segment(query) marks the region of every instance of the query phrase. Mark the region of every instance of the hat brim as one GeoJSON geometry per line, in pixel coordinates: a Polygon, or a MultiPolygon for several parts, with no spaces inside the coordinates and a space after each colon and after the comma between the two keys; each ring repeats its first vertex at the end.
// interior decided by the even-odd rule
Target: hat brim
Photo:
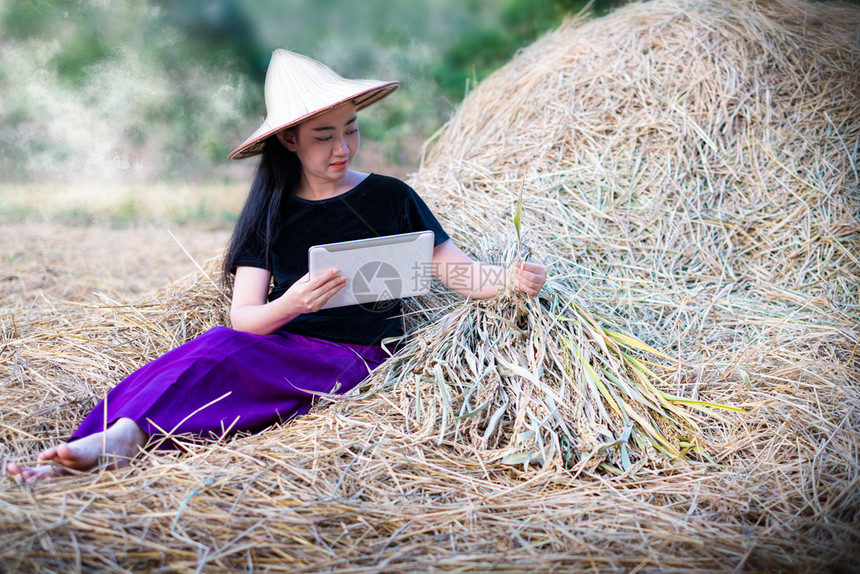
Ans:
{"type": "Polygon", "coordinates": [[[228,159],[235,160],[249,157],[260,154],[265,146],[265,140],[278,132],[296,125],[327,112],[345,103],[352,101],[358,111],[388,96],[399,88],[400,83],[396,81],[383,82],[379,85],[336,101],[324,107],[297,118],[284,119],[268,117],[254,133],[228,155],[228,159]]]}

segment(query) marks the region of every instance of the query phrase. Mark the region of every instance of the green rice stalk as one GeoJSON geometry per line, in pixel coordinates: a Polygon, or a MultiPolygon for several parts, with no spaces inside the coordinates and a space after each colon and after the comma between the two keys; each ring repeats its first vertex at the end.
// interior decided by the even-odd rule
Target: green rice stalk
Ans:
{"type": "MultiPolygon", "coordinates": [[[[383,365],[364,390],[364,398],[395,394],[411,427],[439,445],[482,452],[484,459],[527,468],[532,465],[566,468],[576,472],[596,470],[625,473],[643,464],[657,468],[681,463],[700,464],[708,460],[698,411],[709,415],[709,408],[723,408],[742,413],[743,409],[671,394],[659,388],[666,385],[655,370],[671,374],[679,361],[584,309],[569,278],[551,278],[537,298],[507,291],[488,301],[456,301],[443,316],[415,326],[402,349],[383,365]]],[[[512,261],[524,247],[520,238],[497,248],[504,264],[512,261]]]]}

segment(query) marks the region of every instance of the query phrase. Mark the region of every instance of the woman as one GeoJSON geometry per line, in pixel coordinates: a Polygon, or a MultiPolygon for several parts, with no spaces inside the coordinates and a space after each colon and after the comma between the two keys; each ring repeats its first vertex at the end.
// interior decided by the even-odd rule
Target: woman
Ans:
{"type": "MultiPolygon", "coordinates": [[[[389,355],[384,341],[403,335],[399,304],[374,307],[356,305],[322,310],[323,305],[347,283],[335,268],[312,279],[307,274],[307,249],[312,245],[426,230],[434,232],[433,273],[440,282],[471,298],[493,298],[506,284],[503,270],[475,262],[454,246],[427,206],[409,186],[395,179],[349,169],[360,142],[356,112],[394,92],[399,83],[344,79],[320,63],[291,52],[275,50],[267,74],[265,88],[267,117],[262,126],[230,155],[231,160],[262,154],[250,193],[235,227],[225,259],[225,278],[232,277],[231,328],[216,327],[137,370],[110,391],[105,399],[87,416],[70,439],[40,453],[38,466],[22,467],[10,462],[6,471],[17,480],[30,482],[75,470],[91,470],[103,459],[112,468],[124,467],[145,446],[176,447],[175,437],[219,438],[240,431],[255,432],[308,411],[315,394],[350,391],[389,355]]],[[[530,296],[538,293],[546,279],[544,267],[522,262],[512,269],[515,286],[530,296]]]]}

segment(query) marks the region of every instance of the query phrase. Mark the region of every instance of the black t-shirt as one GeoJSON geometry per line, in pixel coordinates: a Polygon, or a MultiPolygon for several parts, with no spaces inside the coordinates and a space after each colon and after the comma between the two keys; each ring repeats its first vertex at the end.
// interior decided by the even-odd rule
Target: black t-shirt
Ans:
{"type": "MultiPolygon", "coordinates": [[[[354,188],[341,195],[329,199],[313,201],[291,196],[283,202],[281,224],[269,258],[263,253],[242,252],[235,265],[268,269],[267,259],[271,261],[273,287],[269,295],[270,301],[279,297],[295,282],[308,272],[308,249],[315,245],[426,230],[434,231],[436,246],[450,238],[425,203],[410,186],[394,178],[371,174],[354,188]]],[[[372,306],[356,305],[322,310],[315,313],[300,315],[281,328],[293,333],[347,343],[378,345],[384,338],[403,335],[400,301],[372,306]]]]}

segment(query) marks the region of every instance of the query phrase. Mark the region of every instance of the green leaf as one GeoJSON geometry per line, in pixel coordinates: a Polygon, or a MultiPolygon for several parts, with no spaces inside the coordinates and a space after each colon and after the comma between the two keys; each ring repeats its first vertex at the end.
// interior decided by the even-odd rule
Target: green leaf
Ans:
{"type": "Polygon", "coordinates": [[[519,465],[523,464],[531,458],[529,453],[515,453],[504,456],[502,460],[502,464],[515,465],[519,465]]]}
{"type": "Polygon", "coordinates": [[[649,352],[664,358],[671,359],[668,355],[655,349],[643,342],[629,335],[610,329],[604,327],[603,330],[606,335],[618,342],[626,346],[649,352]]]}
{"type": "Polygon", "coordinates": [[[687,405],[692,407],[701,406],[729,410],[741,413],[746,413],[746,410],[742,408],[724,404],[706,401],[703,401],[686,398],[669,394],[664,392],[663,397],[670,401],[687,405]]]}
{"type": "Polygon", "coordinates": [[[519,191],[518,199],[513,218],[513,221],[517,237],[517,241],[518,243],[517,248],[518,253],[520,252],[521,240],[521,221],[523,202],[523,196],[525,184],[525,180],[524,178],[519,191]]]}

